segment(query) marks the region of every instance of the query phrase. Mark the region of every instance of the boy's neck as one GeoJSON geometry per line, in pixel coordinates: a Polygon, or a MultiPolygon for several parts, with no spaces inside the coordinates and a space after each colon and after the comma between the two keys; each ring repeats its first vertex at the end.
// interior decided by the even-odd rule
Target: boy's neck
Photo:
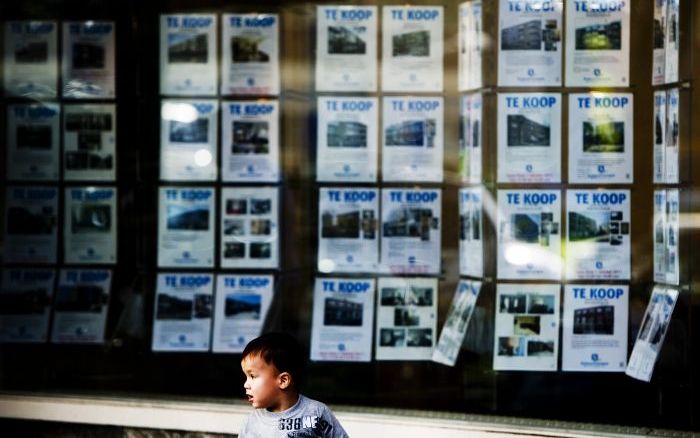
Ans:
{"type": "Polygon", "coordinates": [[[297,391],[291,391],[289,392],[283,392],[280,397],[277,404],[273,406],[266,408],[267,411],[279,413],[287,410],[295,405],[299,399],[300,395],[297,391]]]}

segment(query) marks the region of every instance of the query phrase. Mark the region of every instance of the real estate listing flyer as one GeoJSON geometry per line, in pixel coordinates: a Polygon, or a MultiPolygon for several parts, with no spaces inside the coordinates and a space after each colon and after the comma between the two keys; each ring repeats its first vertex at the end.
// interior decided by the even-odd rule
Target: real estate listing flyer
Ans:
{"type": "Polygon", "coordinates": [[[56,21],[6,21],[4,27],[4,56],[3,60],[4,86],[5,92],[9,95],[28,97],[36,99],[57,97],[58,69],[57,47],[58,43],[58,26],[56,21]]]}
{"type": "Polygon", "coordinates": [[[498,247],[497,266],[497,278],[517,280],[524,279],[536,279],[557,280],[561,279],[561,192],[557,190],[534,190],[498,190],[498,213],[497,236],[498,247]]]}
{"type": "Polygon", "coordinates": [[[159,187],[158,245],[158,267],[214,267],[214,244],[215,208],[214,189],[205,187],[159,187]]]}
{"type": "Polygon", "coordinates": [[[667,34],[669,30],[667,17],[669,0],[655,0],[653,3],[654,12],[653,13],[653,46],[652,85],[660,85],[666,83],[666,53],[668,37],[667,34]]]}
{"type": "Polygon", "coordinates": [[[463,95],[461,98],[459,132],[459,172],[463,183],[480,183],[482,179],[482,133],[483,125],[482,121],[483,111],[482,112],[483,96],[479,93],[463,95]]]}
{"type": "Polygon", "coordinates": [[[216,282],[212,350],[218,353],[233,353],[242,352],[248,342],[262,334],[264,324],[273,298],[274,284],[274,277],[270,275],[238,274],[234,275],[217,275],[216,282]]]}
{"type": "Polygon", "coordinates": [[[317,120],[316,179],[320,182],[377,182],[378,155],[377,134],[379,106],[377,98],[371,97],[319,97],[317,103],[317,120]]]}
{"type": "Polygon", "coordinates": [[[667,140],[667,119],[666,115],[667,107],[667,90],[661,90],[654,93],[654,124],[653,147],[653,183],[664,183],[666,180],[666,167],[665,156],[667,140]]]}
{"type": "Polygon", "coordinates": [[[61,269],[56,293],[53,305],[53,315],[50,338],[52,343],[79,343],[102,344],[104,340],[111,286],[112,270],[94,269],[61,269]]]}
{"type": "Polygon", "coordinates": [[[460,280],[451,304],[447,314],[447,318],[441,332],[438,342],[432,355],[432,361],[440,363],[450,366],[454,366],[459,355],[462,345],[481,287],[481,282],[468,280],[460,280]]]}
{"type": "Polygon", "coordinates": [[[64,211],[64,231],[63,235],[64,263],[95,264],[115,264],[117,260],[117,187],[87,186],[85,187],[69,187],[65,188],[64,211]]]}
{"type": "Polygon", "coordinates": [[[559,316],[560,284],[497,284],[493,369],[500,371],[556,371],[559,345],[559,316]]]}
{"type": "Polygon", "coordinates": [[[666,100],[667,105],[666,114],[666,140],[664,156],[665,170],[665,182],[674,184],[679,182],[679,170],[680,124],[680,116],[679,112],[680,98],[679,88],[668,89],[666,100]]]}
{"type": "Polygon", "coordinates": [[[186,352],[205,352],[210,350],[210,343],[213,309],[213,300],[214,278],[213,274],[197,273],[159,273],[157,277],[154,310],[152,341],[152,351],[186,352]]]}
{"type": "Polygon", "coordinates": [[[10,186],[6,188],[3,252],[3,261],[9,263],[50,264],[57,262],[59,194],[57,187],[39,186],[10,186]]]}
{"type": "Polygon", "coordinates": [[[63,128],[64,179],[72,181],[114,181],[116,177],[116,104],[68,104],[63,107],[63,128]]]}
{"type": "Polygon", "coordinates": [[[653,219],[654,227],[653,231],[654,241],[654,281],[659,283],[679,285],[679,233],[680,229],[679,212],[679,189],[669,189],[667,190],[655,190],[654,195],[654,212],[653,219]]]}
{"type": "Polygon", "coordinates": [[[2,273],[2,287],[0,291],[0,300],[3,304],[0,314],[0,343],[44,343],[48,340],[51,303],[53,299],[56,271],[52,269],[33,269],[5,268],[2,273]]]}
{"type": "Polygon", "coordinates": [[[347,272],[377,272],[379,259],[379,194],[378,189],[341,187],[324,188],[319,191],[318,271],[324,273],[347,272]]]}
{"type": "Polygon", "coordinates": [[[311,361],[363,362],[370,362],[372,357],[372,341],[375,295],[375,280],[370,278],[343,278],[317,277],[315,282],[312,327],[311,350],[311,361]]]}
{"type": "Polygon", "coordinates": [[[115,84],[116,72],[115,49],[115,23],[111,21],[90,21],[63,22],[62,73],[63,97],[82,99],[97,99],[114,98],[116,94],[115,84]]]}
{"type": "Polygon", "coordinates": [[[438,278],[383,277],[378,279],[377,306],[375,344],[375,360],[422,360],[431,361],[437,333],[437,316],[438,278]]]}
{"type": "MultiPolygon", "coordinates": [[[[217,56],[217,16],[213,14],[161,14],[160,19],[160,94],[175,96],[215,96],[217,89],[217,73],[218,69],[217,56]]],[[[224,74],[222,84],[230,77],[224,74]]],[[[230,51],[224,48],[223,52],[226,56],[230,51]]]]}
{"type": "Polygon", "coordinates": [[[38,103],[34,104],[7,104],[7,114],[6,175],[9,180],[22,180],[55,181],[59,180],[60,106],[54,103],[38,103]]]}
{"type": "MultiPolygon", "coordinates": [[[[680,4],[681,0],[667,0],[668,8],[666,26],[666,41],[664,57],[665,57],[665,73],[664,82],[667,83],[679,82],[679,62],[680,40],[680,4]]],[[[655,56],[654,61],[657,61],[655,56]]]]}
{"type": "Polygon", "coordinates": [[[483,47],[482,32],[483,27],[482,14],[482,0],[474,0],[461,3],[459,7],[458,53],[458,87],[459,91],[464,91],[483,87],[482,72],[482,51],[483,47]]]}
{"type": "Polygon", "coordinates": [[[320,6],[316,7],[316,62],[315,67],[316,91],[365,92],[377,92],[377,34],[378,10],[376,6],[356,6],[352,5],[332,6],[320,6]]]}
{"type": "Polygon", "coordinates": [[[483,218],[483,205],[482,201],[483,191],[482,187],[474,187],[472,188],[463,188],[459,190],[459,247],[460,275],[476,277],[482,277],[484,273],[483,218]]]}

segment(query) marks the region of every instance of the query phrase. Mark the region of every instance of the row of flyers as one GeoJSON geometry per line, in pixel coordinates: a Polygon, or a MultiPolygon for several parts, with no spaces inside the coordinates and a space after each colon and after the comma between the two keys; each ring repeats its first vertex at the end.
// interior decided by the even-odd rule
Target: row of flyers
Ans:
{"type": "Polygon", "coordinates": [[[67,181],[114,181],[116,177],[116,104],[77,104],[37,103],[35,104],[11,104],[7,106],[7,179],[13,180],[57,181],[59,177],[60,159],[60,121],[63,114],[63,178],[67,181]]]}
{"type": "MultiPolygon", "coordinates": [[[[115,84],[115,23],[111,21],[66,21],[62,22],[61,96],[66,98],[81,99],[107,99],[116,97],[115,84]]],[[[58,98],[59,68],[58,43],[59,23],[55,21],[7,21],[4,26],[4,87],[7,94],[32,98],[58,98]]]]}
{"type": "MultiPolygon", "coordinates": [[[[8,263],[56,264],[57,260],[59,219],[59,188],[49,186],[11,186],[6,188],[5,209],[5,223],[3,249],[3,261],[8,263]]],[[[117,189],[113,187],[65,187],[63,210],[63,262],[79,264],[115,264],[117,260],[117,189]]]]}
{"type": "Polygon", "coordinates": [[[112,270],[61,269],[55,296],[56,270],[50,269],[33,269],[7,268],[2,271],[2,288],[0,292],[0,343],[44,343],[49,339],[55,343],[102,343],[104,339],[105,324],[107,316],[112,276],[112,270]],[[50,325],[51,311],[53,307],[53,318],[50,325]]]}

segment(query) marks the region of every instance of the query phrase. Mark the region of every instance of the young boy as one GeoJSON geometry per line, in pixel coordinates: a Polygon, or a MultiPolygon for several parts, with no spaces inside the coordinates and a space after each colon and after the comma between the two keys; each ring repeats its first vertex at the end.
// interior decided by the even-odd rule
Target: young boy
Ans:
{"type": "Polygon", "coordinates": [[[241,366],[246,378],[244,387],[248,401],[256,409],[244,420],[239,434],[240,438],[262,437],[267,438],[281,437],[288,438],[316,437],[347,438],[347,434],[328,407],[322,403],[305,397],[299,393],[304,357],[299,344],[292,336],[282,333],[267,333],[253,340],[246,346],[242,354],[241,366]]]}

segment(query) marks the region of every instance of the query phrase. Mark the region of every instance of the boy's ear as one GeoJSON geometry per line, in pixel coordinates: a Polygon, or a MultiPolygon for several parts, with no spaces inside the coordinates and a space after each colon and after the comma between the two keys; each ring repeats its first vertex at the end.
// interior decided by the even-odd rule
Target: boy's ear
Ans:
{"type": "Polygon", "coordinates": [[[292,377],[290,373],[286,372],[283,372],[278,375],[278,384],[281,390],[282,389],[286,389],[291,387],[292,383],[292,377]]]}

